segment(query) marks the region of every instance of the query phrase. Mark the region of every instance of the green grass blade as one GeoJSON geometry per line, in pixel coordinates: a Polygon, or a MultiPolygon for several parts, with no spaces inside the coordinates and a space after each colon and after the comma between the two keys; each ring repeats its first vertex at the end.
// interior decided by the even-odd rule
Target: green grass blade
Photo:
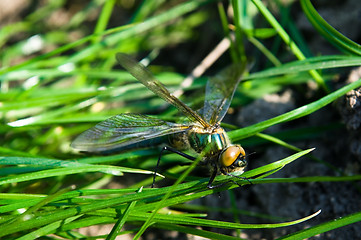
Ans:
{"type": "MultiPolygon", "coordinates": [[[[304,55],[293,40],[290,37],[269,11],[260,0],[252,0],[252,1],[270,24],[276,31],[286,44],[291,50],[299,60],[303,60],[307,58],[304,55]]],[[[328,88],[320,74],[314,70],[310,70],[309,72],[312,77],[314,78],[317,83],[321,87],[327,92],[328,92],[328,88]]]]}
{"type": "Polygon", "coordinates": [[[342,51],[349,54],[356,55],[361,55],[361,45],[360,45],[343,35],[330,25],[321,17],[313,6],[310,0],[301,0],[301,6],[307,17],[312,24],[326,39],[329,42],[335,46],[342,51]]]}
{"type": "Polygon", "coordinates": [[[269,127],[279,123],[285,122],[299,118],[307,115],[329,104],[338,98],[342,96],[351,90],[357,88],[361,86],[361,80],[358,80],[339,89],[330,94],[318,100],[306,105],[281,115],[247,127],[229,132],[229,135],[232,140],[235,141],[251,136],[268,128],[269,127]]]}
{"type": "Polygon", "coordinates": [[[343,56],[335,55],[337,56],[328,56],[314,57],[310,58],[300,61],[296,61],[284,64],[282,66],[271,68],[255,73],[250,74],[249,76],[245,76],[242,80],[259,79],[276,76],[279,75],[292,73],[293,74],[299,72],[312,70],[312,69],[316,70],[329,69],[341,67],[345,67],[360,66],[361,64],[361,57],[357,57],[343,56]]]}
{"type": "Polygon", "coordinates": [[[361,221],[361,212],[358,212],[344,217],[338,218],[333,220],[307,229],[279,238],[277,239],[280,240],[297,240],[306,239],[320,234],[329,231],[336,229],[361,221]]]}
{"type": "MultiPolygon", "coordinates": [[[[124,39],[126,39],[146,31],[172,20],[194,10],[198,7],[210,1],[203,0],[198,1],[189,1],[182,4],[176,6],[172,9],[153,17],[144,22],[140,24],[122,26],[118,28],[109,30],[103,34],[109,34],[114,32],[118,32],[118,33],[110,35],[102,41],[94,44],[68,58],[63,64],[68,63],[76,63],[92,55],[96,55],[106,46],[112,46],[118,43],[124,39]]],[[[50,57],[74,48],[91,40],[99,36],[96,35],[90,35],[75,42],[56,49],[48,53],[28,60],[21,63],[17,65],[1,69],[0,70],[0,75],[7,73],[11,71],[25,67],[37,62],[48,59],[50,57]]]]}
{"type": "MultiPolygon", "coordinates": [[[[98,35],[90,35],[88,36],[73,42],[57,48],[54,50],[45,54],[32,58],[21,63],[13,66],[5,67],[1,69],[0,70],[0,76],[25,67],[30,66],[32,65],[50,58],[51,57],[64,52],[70,50],[90,41],[96,37],[98,37],[98,35]]],[[[101,35],[102,36],[116,31],[120,31],[124,29],[129,28],[129,26],[122,26],[117,28],[109,30],[108,30],[101,35]]]]}
{"type": "Polygon", "coordinates": [[[152,224],[153,224],[153,219],[156,215],[158,210],[162,207],[163,202],[165,202],[175,190],[177,188],[178,184],[182,182],[189,173],[195,168],[202,158],[204,156],[200,155],[189,167],[177,180],[171,187],[164,196],[161,201],[160,200],[153,212],[145,222],[135,236],[134,239],[139,239],[146,229],[152,224]]]}
{"type": "MultiPolygon", "coordinates": [[[[227,189],[231,189],[239,187],[238,185],[233,183],[231,186],[227,185],[214,189],[209,189],[206,187],[209,179],[202,179],[199,181],[194,181],[179,185],[175,190],[176,192],[176,196],[173,195],[171,199],[167,199],[163,201],[163,203],[154,202],[146,205],[137,207],[137,211],[147,212],[157,208],[158,207],[167,207],[189,201],[209,195],[215,192],[219,192],[223,191],[227,189]]],[[[249,184],[249,180],[250,181],[255,184],[259,183],[258,180],[261,175],[268,176],[271,172],[275,172],[279,170],[286,165],[307,154],[314,149],[309,149],[292,155],[288,157],[283,159],[249,171],[247,171],[239,176],[248,178],[248,180],[244,179],[231,178],[228,176],[217,176],[215,180],[215,184],[227,183],[231,179],[239,184],[249,184]],[[256,179],[252,178],[259,177],[256,179]]],[[[169,192],[168,188],[164,189],[157,194],[162,194],[162,191],[169,192]]]]}
{"type": "Polygon", "coordinates": [[[166,224],[159,224],[161,223],[153,225],[161,229],[172,231],[182,232],[188,234],[194,235],[195,236],[199,236],[207,239],[211,239],[230,240],[242,240],[241,238],[237,237],[230,236],[222,234],[216,233],[209,231],[199,229],[195,228],[189,227],[173,224],[172,225],[166,224]]]}
{"type": "MultiPolygon", "coordinates": [[[[96,25],[94,32],[94,34],[100,34],[105,31],[105,30],[107,26],[115,4],[115,0],[109,0],[105,2],[101,13],[96,25]]],[[[100,37],[96,39],[93,39],[93,42],[97,42],[101,39],[100,37]]]]}
{"type": "MultiPolygon", "coordinates": [[[[122,228],[126,222],[129,215],[132,210],[137,202],[136,201],[132,201],[131,204],[130,202],[124,212],[118,220],[112,229],[110,233],[107,237],[106,240],[114,240],[119,234],[122,228]]],[[[142,192],[142,187],[136,192],[138,193],[142,192]]]]}
{"type": "MultiPolygon", "coordinates": [[[[182,1],[128,1],[100,0],[78,3],[62,1],[38,1],[34,4],[22,6],[8,25],[0,29],[0,39],[2,66],[0,70],[0,119],[4,119],[0,125],[0,238],[25,240],[39,238],[86,239],[111,239],[129,232],[139,237],[147,228],[147,232],[166,229],[211,239],[236,239],[234,234],[240,235],[242,229],[253,228],[262,235],[265,228],[287,227],[288,233],[293,231],[291,226],[309,218],[298,219],[309,214],[292,215],[292,221],[278,210],[273,217],[261,210],[250,211],[247,205],[241,205],[245,210],[237,209],[238,201],[261,209],[261,204],[243,196],[245,185],[310,183],[330,182],[326,184],[353,185],[346,191],[357,191],[361,175],[345,176],[341,164],[334,176],[307,176],[292,178],[272,178],[272,174],[292,168],[296,159],[312,158],[311,149],[303,151],[288,144],[292,141],[317,141],[318,146],[323,146],[322,137],[344,129],[335,114],[328,125],[298,127],[282,131],[270,136],[261,133],[265,128],[304,116],[325,106],[349,90],[360,85],[358,81],[318,100],[318,91],[304,91],[310,78],[309,71],[317,71],[329,83],[337,77],[347,75],[348,67],[361,66],[358,46],[318,20],[318,12],[312,12],[310,1],[303,1],[304,9],[314,20],[315,26],[329,35],[329,40],[354,56],[337,55],[306,58],[302,55],[310,56],[310,38],[303,39],[291,13],[295,3],[282,5],[278,2],[268,5],[260,0],[248,1],[216,1],[212,0],[182,1]],[[161,170],[168,179],[158,183],[169,186],[161,188],[139,188],[151,185],[151,171],[154,167],[159,152],[159,148],[140,149],[105,156],[76,154],[69,145],[76,135],[108,117],[123,113],[156,114],[165,121],[183,122],[174,108],[166,108],[163,102],[119,68],[115,61],[115,52],[124,52],[144,56],[151,71],[173,92],[183,83],[184,76],[195,66],[203,67],[202,56],[212,56],[214,44],[225,38],[232,39],[229,52],[222,55],[206,74],[212,75],[233,60],[245,57],[246,52],[254,57],[254,73],[244,77],[231,104],[237,109],[269,94],[278,94],[291,87],[292,94],[297,94],[298,109],[243,129],[231,128],[230,137],[235,141],[251,135],[255,136],[241,142],[248,153],[250,148],[269,148],[276,144],[300,152],[261,167],[248,170],[237,176],[216,176],[214,183],[223,185],[216,189],[207,189],[209,178],[197,171],[190,174],[189,161],[172,154],[162,157],[161,170]],[[217,208],[192,204],[203,197],[227,190],[242,195],[241,199],[231,199],[232,203],[217,208]],[[80,233],[79,228],[112,223],[113,229],[105,233],[80,233]],[[207,213],[234,215],[233,219],[228,222],[221,218],[209,219],[207,213]],[[124,178],[113,177],[125,173],[148,173],[140,180],[137,175],[129,174],[124,178]],[[233,236],[218,234],[214,228],[229,229],[233,236]],[[296,55],[299,60],[283,64],[285,59],[293,59],[296,55]],[[62,190],[65,186],[75,186],[74,191],[62,190]],[[258,218],[264,224],[255,224],[254,218],[258,218]],[[262,71],[272,63],[276,66],[262,71]],[[120,188],[110,189],[119,182],[120,188]],[[40,45],[34,48],[34,38],[40,45]],[[132,227],[128,232],[123,230],[132,227]]],[[[195,78],[180,99],[195,110],[202,106],[206,77],[195,78]]],[[[332,230],[332,222],[320,228],[295,233],[295,237],[310,236],[332,230]]],[[[360,220],[357,216],[333,227],[333,230],[360,220]]],[[[326,221],[337,217],[328,212],[315,219],[326,221]]],[[[308,184],[298,184],[303,192],[308,184]]],[[[293,204],[285,198],[282,204],[293,204]]],[[[343,154],[335,147],[334,154],[343,154]]],[[[332,198],[331,194],[324,199],[332,198]]]]}
{"type": "Polygon", "coordinates": [[[85,164],[68,161],[63,162],[59,160],[48,159],[30,158],[8,157],[0,158],[0,165],[12,165],[16,164],[25,163],[33,165],[52,166],[57,168],[53,169],[45,170],[29,173],[20,174],[13,176],[4,177],[0,178],[0,185],[18,182],[28,181],[33,180],[51,177],[60,176],[79,173],[94,172],[102,172],[107,174],[111,174],[117,176],[122,176],[124,172],[135,173],[152,174],[154,172],[140,169],[136,169],[106,165],[97,165],[85,164]],[[59,169],[59,165],[63,167],[59,169]]]}
{"type": "Polygon", "coordinates": [[[56,232],[56,230],[69,223],[81,217],[82,216],[76,216],[63,220],[54,222],[38,229],[27,234],[21,237],[17,238],[17,240],[32,240],[37,239],[40,237],[45,236],[52,233],[56,232]]]}
{"type": "Polygon", "coordinates": [[[62,190],[54,194],[50,195],[46,197],[38,203],[33,206],[29,208],[23,213],[10,220],[9,222],[5,223],[6,224],[16,224],[16,222],[19,222],[25,219],[30,218],[33,213],[37,211],[42,207],[52,201],[56,198],[72,189],[70,188],[70,186],[69,188],[62,189],[62,190]]]}
{"type": "Polygon", "coordinates": [[[309,153],[315,149],[309,149],[294,154],[281,160],[260,167],[256,169],[253,169],[248,171],[243,175],[246,177],[252,176],[256,176],[262,174],[275,170],[279,169],[283,167],[288,164],[304,155],[309,153]]]}
{"type": "MultiPolygon", "coordinates": [[[[291,221],[280,223],[258,224],[242,224],[229,222],[217,221],[205,219],[201,219],[182,216],[176,215],[163,215],[159,214],[154,217],[154,221],[165,224],[178,224],[191,225],[209,227],[221,228],[228,229],[250,229],[271,228],[275,228],[288,226],[297,224],[308,220],[318,215],[321,211],[320,210],[306,217],[299,219],[291,221]]],[[[149,213],[143,214],[145,213],[137,213],[132,216],[134,220],[143,221],[147,216],[148,218],[149,213]]]]}

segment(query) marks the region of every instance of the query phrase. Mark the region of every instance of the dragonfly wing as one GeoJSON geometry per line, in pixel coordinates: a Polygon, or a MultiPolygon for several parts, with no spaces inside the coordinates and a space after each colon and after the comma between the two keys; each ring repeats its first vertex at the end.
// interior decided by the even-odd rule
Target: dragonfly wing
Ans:
{"type": "Polygon", "coordinates": [[[203,116],[206,121],[212,125],[218,123],[222,120],[226,113],[229,107],[235,91],[241,79],[241,77],[245,69],[246,63],[241,63],[243,64],[237,63],[239,64],[234,64],[226,68],[219,73],[215,76],[209,79],[206,86],[205,102],[204,106],[202,110],[203,116]]]}
{"type": "Polygon", "coordinates": [[[189,128],[188,126],[167,122],[159,119],[144,115],[136,114],[120,114],[101,122],[79,135],[74,141],[71,146],[75,149],[82,151],[103,153],[108,152],[120,151],[131,145],[163,136],[174,133],[185,131],[189,128]]]}
{"type": "Polygon", "coordinates": [[[116,57],[120,65],[123,67],[132,75],[150,90],[163,99],[177,108],[191,120],[199,123],[206,128],[210,126],[203,118],[177,98],[170,93],[160,81],[156,79],[150,71],[141,64],[137,62],[133,59],[127,55],[122,53],[117,53],[116,57]]]}

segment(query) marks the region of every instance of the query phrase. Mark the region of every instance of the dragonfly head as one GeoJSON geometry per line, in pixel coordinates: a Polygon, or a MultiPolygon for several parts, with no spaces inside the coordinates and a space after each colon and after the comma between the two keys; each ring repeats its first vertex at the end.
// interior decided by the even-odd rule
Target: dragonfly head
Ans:
{"type": "Polygon", "coordinates": [[[220,163],[222,167],[227,168],[233,169],[242,168],[246,167],[247,164],[245,150],[239,145],[231,145],[222,151],[219,157],[219,163],[220,163]]]}

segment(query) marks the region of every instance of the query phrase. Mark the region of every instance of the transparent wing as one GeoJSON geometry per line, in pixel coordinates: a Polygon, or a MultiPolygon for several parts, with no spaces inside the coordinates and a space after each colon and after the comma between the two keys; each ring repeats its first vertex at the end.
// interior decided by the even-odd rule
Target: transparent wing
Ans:
{"type": "Polygon", "coordinates": [[[207,128],[210,126],[201,116],[186,105],[177,98],[170,93],[161,82],[154,77],[151,72],[142,65],[131,58],[127,55],[122,53],[117,53],[116,57],[120,65],[123,67],[132,75],[150,90],[160,97],[180,110],[186,116],[192,121],[200,123],[203,127],[207,128]]]}
{"type": "Polygon", "coordinates": [[[241,77],[245,69],[246,63],[241,63],[243,64],[237,63],[239,64],[234,64],[226,68],[219,73],[215,76],[209,79],[206,86],[205,98],[205,102],[204,106],[202,110],[203,116],[206,121],[212,125],[221,122],[225,115],[229,107],[235,91],[241,79],[241,77]]]}
{"type": "Polygon", "coordinates": [[[188,129],[188,126],[172,123],[148,116],[137,114],[120,114],[99,123],[93,127],[87,130],[78,136],[71,145],[75,149],[88,152],[109,152],[122,150],[122,148],[144,141],[170,134],[184,131],[188,129]]]}

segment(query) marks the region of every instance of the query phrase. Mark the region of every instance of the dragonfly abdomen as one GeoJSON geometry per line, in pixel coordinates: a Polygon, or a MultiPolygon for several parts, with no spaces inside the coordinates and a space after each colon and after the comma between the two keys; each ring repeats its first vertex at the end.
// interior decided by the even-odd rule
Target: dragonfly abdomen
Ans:
{"type": "Polygon", "coordinates": [[[187,132],[181,132],[177,133],[174,134],[170,135],[169,136],[168,141],[170,145],[178,150],[182,151],[190,149],[190,147],[188,139],[187,132]]]}

